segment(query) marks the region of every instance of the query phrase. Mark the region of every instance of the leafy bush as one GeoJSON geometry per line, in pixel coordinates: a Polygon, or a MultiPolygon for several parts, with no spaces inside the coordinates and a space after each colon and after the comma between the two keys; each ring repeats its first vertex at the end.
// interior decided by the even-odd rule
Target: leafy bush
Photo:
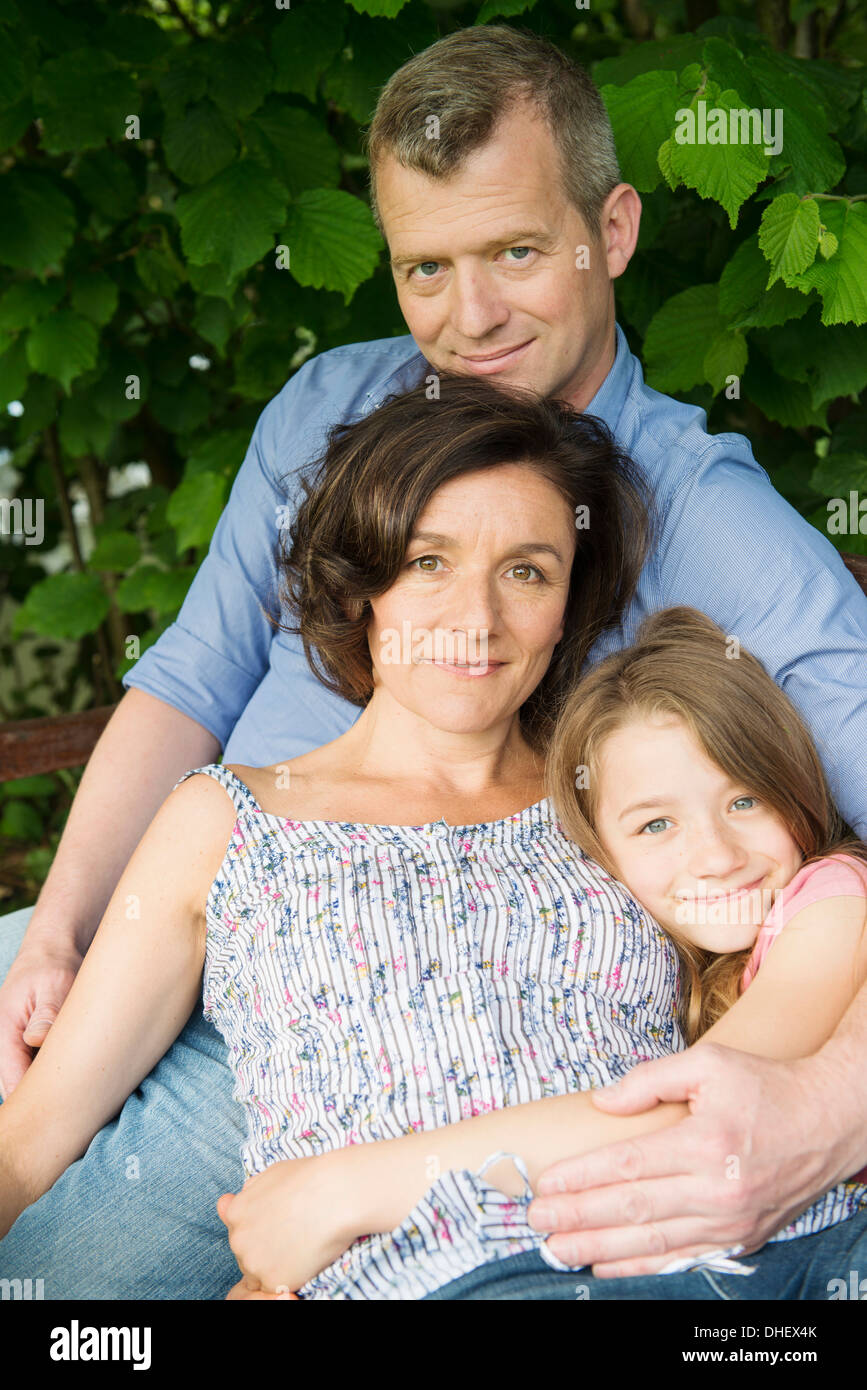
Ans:
{"type": "MultiPolygon", "coordinates": [[[[260,409],[306,357],[339,344],[405,333],[382,243],[369,211],[361,136],[383,81],[409,56],[458,26],[506,20],[543,32],[590,69],[611,112],[624,177],[642,194],[644,213],[638,252],[616,289],[618,318],[653,387],[706,407],[711,429],[743,431],[779,489],[816,525],[827,530],[828,499],[866,491],[865,418],[867,287],[867,25],[852,0],[778,3],[581,3],[489,0],[480,7],[453,0],[296,0],[292,6],[197,0],[42,0],[35,6],[0,0],[0,194],[0,408],[12,404],[3,429],[9,493],[45,501],[42,545],[0,544],[0,573],[11,630],[0,638],[3,665],[12,667],[14,639],[32,667],[0,689],[0,717],[12,719],[115,701],[120,677],[172,620],[203,557],[260,409]],[[703,111],[782,110],[785,138],[778,153],[756,144],[680,144],[682,111],[703,111]]],[[[0,787],[0,835],[23,854],[8,906],[33,901],[77,778],[65,775],[0,787]]],[[[831,535],[841,549],[867,553],[867,534],[831,535]]]]}

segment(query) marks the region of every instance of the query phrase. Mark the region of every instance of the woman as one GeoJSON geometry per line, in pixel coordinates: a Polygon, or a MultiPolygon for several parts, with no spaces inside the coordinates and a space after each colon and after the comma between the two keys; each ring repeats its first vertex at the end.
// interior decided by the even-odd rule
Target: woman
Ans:
{"type": "Polygon", "coordinates": [[[679,1119],[686,1107],[672,1104],[627,1121],[599,1115],[586,1093],[640,1060],[678,1047],[675,951],[627,895],[564,837],[543,797],[543,747],[561,698],[599,631],[617,619],[634,585],[647,539],[641,484],[602,426],[557,403],[503,392],[477,380],[442,378],[438,401],[421,389],[336,432],[296,525],[286,567],[289,590],[314,670],[365,708],[354,727],[325,748],[273,768],[194,769],[169,795],[129,863],[63,1009],[27,1075],[0,1112],[0,1233],[77,1157],[181,1031],[203,980],[208,1015],[227,1038],[248,1118],[245,1192],[221,1205],[248,1286],[299,1288],[306,1298],[420,1297],[505,1252],[537,1250],[543,1238],[525,1224],[514,1167],[500,1153],[515,1148],[529,1181],[558,1157],[679,1119]]]}

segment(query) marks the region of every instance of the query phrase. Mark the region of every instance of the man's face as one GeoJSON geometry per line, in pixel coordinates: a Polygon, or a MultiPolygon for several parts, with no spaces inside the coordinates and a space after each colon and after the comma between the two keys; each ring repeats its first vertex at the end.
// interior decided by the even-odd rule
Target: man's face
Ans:
{"type": "Polygon", "coordinates": [[[556,146],[543,120],[526,103],[516,104],[501,122],[491,140],[470,155],[457,175],[442,181],[402,167],[389,155],[377,170],[377,195],[401,309],[411,334],[428,361],[439,370],[491,376],[499,384],[530,387],[540,393],[569,400],[580,410],[590,401],[613,363],[614,307],[612,281],[626,267],[637,238],[640,202],[632,186],[619,184],[606,201],[601,235],[594,235],[578,211],[565,198],[556,146]]]}

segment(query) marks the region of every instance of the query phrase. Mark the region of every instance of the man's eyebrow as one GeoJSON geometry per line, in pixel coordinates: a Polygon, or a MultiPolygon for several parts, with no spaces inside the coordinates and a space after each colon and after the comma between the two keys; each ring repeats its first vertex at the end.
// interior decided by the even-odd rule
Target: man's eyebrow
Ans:
{"type": "MultiPolygon", "coordinates": [[[[484,243],[480,249],[483,253],[499,246],[506,247],[522,245],[526,241],[532,241],[546,247],[552,246],[556,241],[556,236],[549,231],[538,227],[520,229],[503,234],[484,243]]],[[[422,253],[415,255],[407,255],[391,258],[390,264],[394,270],[431,261],[439,263],[437,257],[422,253]]]]}
{"type": "MultiPolygon", "coordinates": [[[[563,557],[560,551],[549,543],[538,541],[528,541],[509,547],[509,553],[523,553],[550,554],[559,561],[563,562],[563,557]]],[[[410,538],[409,544],[422,543],[446,546],[456,544],[455,538],[438,533],[420,531],[414,533],[410,538]]]]}

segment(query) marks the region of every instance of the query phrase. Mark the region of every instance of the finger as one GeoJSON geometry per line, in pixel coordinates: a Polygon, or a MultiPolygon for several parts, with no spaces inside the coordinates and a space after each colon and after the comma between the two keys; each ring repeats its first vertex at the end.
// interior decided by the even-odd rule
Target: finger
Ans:
{"type": "Polygon", "coordinates": [[[639,1180],[533,1199],[528,1208],[528,1219],[532,1226],[547,1233],[573,1231],[658,1222],[678,1217],[716,1219],[719,1207],[709,1199],[709,1186],[701,1176],[681,1175],[675,1182],[670,1177],[639,1180]]]}
{"type": "Polygon", "coordinates": [[[701,1056],[697,1058],[689,1051],[639,1064],[613,1085],[595,1089],[590,1093],[594,1104],[609,1113],[626,1114],[639,1113],[651,1108],[661,1101],[687,1101],[701,1078],[706,1079],[707,1071],[701,1056]]]}
{"type": "Polygon", "coordinates": [[[228,1219],[230,1207],[234,1194],[228,1193],[224,1193],[217,1199],[216,1207],[219,1218],[228,1226],[228,1219]]]}
{"type": "Polygon", "coordinates": [[[22,1042],[20,1030],[17,1026],[11,1036],[4,1039],[0,1059],[0,1096],[4,1101],[11,1095],[26,1073],[33,1060],[30,1048],[22,1042]]]}
{"type": "Polygon", "coordinates": [[[699,1247],[717,1250],[733,1243],[722,1238],[710,1224],[675,1220],[659,1224],[651,1223],[639,1226],[619,1227],[578,1233],[566,1232],[550,1236],[546,1243],[550,1252],[564,1263],[573,1267],[600,1266],[632,1260],[661,1258],[661,1265],[673,1260],[672,1251],[699,1247]]]}
{"type": "Polygon", "coordinates": [[[593,1275],[598,1278],[621,1278],[660,1274],[669,1265],[682,1259],[695,1257],[719,1249],[718,1246],[708,1244],[677,1250],[673,1250],[662,1256],[632,1259],[603,1264],[594,1264],[592,1268],[593,1275]]]}
{"type": "Polygon", "coordinates": [[[690,1130],[688,1119],[675,1126],[659,1130],[636,1139],[627,1140],[556,1162],[544,1170],[537,1183],[537,1195],[547,1197],[641,1179],[692,1175],[700,1171],[707,1161],[706,1141],[701,1130],[690,1130]]]}
{"type": "Polygon", "coordinates": [[[59,1011],[59,1006],[44,1004],[36,1008],[31,1015],[22,1035],[23,1042],[30,1047],[37,1047],[43,1044],[50,1028],[54,1022],[59,1011]]]}

